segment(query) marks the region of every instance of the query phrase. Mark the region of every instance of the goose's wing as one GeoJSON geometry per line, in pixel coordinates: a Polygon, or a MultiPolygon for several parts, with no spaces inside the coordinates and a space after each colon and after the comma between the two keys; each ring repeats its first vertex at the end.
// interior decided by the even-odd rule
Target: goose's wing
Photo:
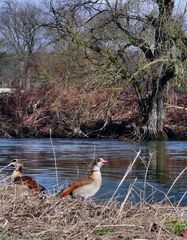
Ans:
{"type": "Polygon", "coordinates": [[[72,194],[73,191],[78,188],[85,185],[90,184],[94,181],[93,180],[90,176],[86,176],[82,178],[77,180],[72,184],[68,186],[69,187],[63,189],[59,192],[57,196],[61,197],[62,198],[72,194]]]}
{"type": "Polygon", "coordinates": [[[38,191],[42,191],[46,190],[46,189],[32,178],[33,177],[27,176],[22,176],[20,177],[16,177],[13,182],[16,183],[22,183],[26,185],[31,189],[37,190],[38,191]]]}

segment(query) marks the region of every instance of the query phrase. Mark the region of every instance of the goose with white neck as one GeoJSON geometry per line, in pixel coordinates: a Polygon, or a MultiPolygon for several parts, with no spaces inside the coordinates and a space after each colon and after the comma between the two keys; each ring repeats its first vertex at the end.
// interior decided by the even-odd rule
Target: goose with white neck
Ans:
{"type": "Polygon", "coordinates": [[[81,197],[85,199],[86,199],[95,195],[99,190],[101,186],[102,182],[102,177],[100,169],[107,161],[102,158],[99,158],[94,166],[92,170],[91,175],[83,177],[83,178],[77,180],[66,188],[59,192],[57,196],[58,196],[61,198],[68,197],[66,196],[70,195],[73,197],[81,197]]]}

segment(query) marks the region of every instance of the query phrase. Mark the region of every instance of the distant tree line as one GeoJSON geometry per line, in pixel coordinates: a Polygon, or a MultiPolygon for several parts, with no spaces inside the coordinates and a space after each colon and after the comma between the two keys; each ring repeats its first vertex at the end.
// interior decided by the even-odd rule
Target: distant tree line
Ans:
{"type": "Polygon", "coordinates": [[[175,11],[175,0],[160,0],[144,1],[132,0],[128,1],[118,0],[113,1],[107,0],[47,0],[37,4],[31,1],[25,1],[21,3],[11,0],[7,0],[2,3],[0,14],[0,78],[2,83],[28,90],[46,83],[55,84],[66,83],[81,86],[101,88],[109,88],[113,91],[131,86],[133,92],[137,97],[142,119],[142,126],[140,130],[142,137],[159,139],[165,137],[164,124],[165,103],[167,96],[166,91],[170,88],[184,88],[186,84],[185,68],[187,53],[186,20],[186,11],[180,12],[175,11]]]}

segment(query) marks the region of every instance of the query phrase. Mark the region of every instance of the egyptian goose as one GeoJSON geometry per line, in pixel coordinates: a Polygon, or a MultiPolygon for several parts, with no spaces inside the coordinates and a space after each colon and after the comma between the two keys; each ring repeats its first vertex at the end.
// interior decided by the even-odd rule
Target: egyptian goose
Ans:
{"type": "Polygon", "coordinates": [[[17,184],[21,184],[21,183],[28,186],[31,189],[38,191],[42,191],[42,192],[47,189],[44,188],[44,187],[39,184],[34,180],[33,179],[32,177],[28,176],[23,176],[22,173],[23,169],[24,165],[23,167],[23,163],[22,161],[17,159],[13,159],[11,163],[9,164],[12,165],[16,168],[15,169],[12,174],[11,176],[12,182],[17,184]]]}
{"type": "Polygon", "coordinates": [[[83,198],[86,199],[89,197],[91,197],[96,194],[99,190],[101,186],[102,182],[102,178],[100,169],[107,161],[102,158],[99,158],[96,162],[91,173],[91,175],[83,177],[83,178],[77,180],[66,188],[60,191],[57,195],[58,196],[61,198],[63,198],[69,195],[70,195],[73,197],[74,197],[78,196],[83,198]]]}

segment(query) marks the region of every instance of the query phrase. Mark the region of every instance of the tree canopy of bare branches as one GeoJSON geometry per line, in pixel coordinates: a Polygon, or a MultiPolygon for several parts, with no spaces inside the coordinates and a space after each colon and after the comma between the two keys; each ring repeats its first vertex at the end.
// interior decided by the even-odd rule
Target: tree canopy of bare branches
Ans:
{"type": "Polygon", "coordinates": [[[72,37],[72,41],[76,41],[84,46],[88,54],[92,57],[90,51],[97,55],[98,64],[105,60],[105,66],[112,65],[116,73],[125,81],[129,81],[132,85],[139,101],[139,106],[142,113],[142,122],[144,126],[142,134],[147,138],[164,138],[164,126],[163,122],[165,107],[164,108],[165,94],[165,90],[171,80],[182,77],[184,71],[183,64],[186,58],[186,47],[187,39],[182,25],[174,16],[174,0],[165,0],[147,1],[143,2],[134,0],[132,1],[111,1],[107,0],[101,1],[97,1],[79,1],[62,4],[60,8],[57,3],[50,1],[50,10],[53,22],[51,23],[61,36],[65,34],[72,37]],[[72,22],[69,16],[73,16],[76,24],[72,26],[68,21],[72,22]],[[68,13],[65,13],[65,8],[68,13]],[[79,24],[79,29],[76,25],[79,24]],[[81,22],[79,19],[81,15],[81,22]]]}

